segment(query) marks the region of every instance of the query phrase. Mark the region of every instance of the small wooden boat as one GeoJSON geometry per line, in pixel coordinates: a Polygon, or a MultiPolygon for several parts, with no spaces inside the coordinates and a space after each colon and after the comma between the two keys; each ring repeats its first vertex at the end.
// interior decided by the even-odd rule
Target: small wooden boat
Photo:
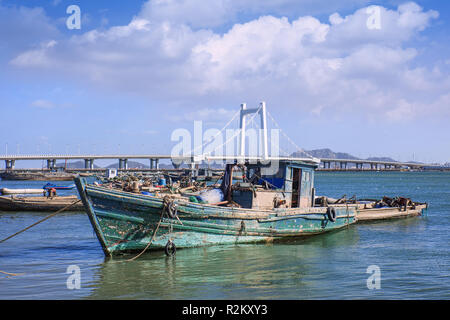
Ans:
{"type": "Polygon", "coordinates": [[[43,189],[18,189],[2,188],[1,190],[0,188],[0,193],[4,195],[27,194],[45,194],[45,190],[43,189]]]}
{"type": "Polygon", "coordinates": [[[385,220],[403,218],[412,217],[422,215],[423,211],[428,208],[428,204],[426,203],[415,202],[408,198],[402,197],[389,198],[385,196],[380,200],[360,200],[358,206],[357,220],[361,222],[366,221],[385,220]]]}
{"type": "Polygon", "coordinates": [[[415,202],[408,198],[402,197],[398,197],[392,198],[384,197],[380,200],[374,199],[346,200],[345,197],[338,199],[323,197],[317,197],[315,200],[316,204],[335,207],[341,207],[349,205],[356,206],[357,212],[357,222],[369,222],[395,219],[413,217],[422,215],[424,210],[428,209],[428,204],[426,203],[415,202]]]}
{"type": "Polygon", "coordinates": [[[211,245],[260,242],[307,237],[346,227],[356,221],[356,206],[334,207],[313,207],[314,191],[314,171],[318,164],[316,161],[306,159],[302,161],[281,161],[277,163],[278,170],[272,172],[259,163],[242,165],[227,164],[220,189],[225,200],[217,203],[206,203],[193,199],[192,196],[162,194],[148,195],[117,190],[99,184],[82,177],[75,178],[76,185],[91,223],[106,256],[131,251],[165,249],[169,255],[175,247],[186,248],[211,245]],[[238,165],[255,184],[240,182],[233,185],[233,169],[238,165]]]}
{"type": "Polygon", "coordinates": [[[358,209],[357,214],[357,222],[368,222],[386,220],[404,218],[419,216],[423,214],[423,210],[427,209],[427,204],[420,204],[416,205],[412,205],[405,208],[392,208],[388,207],[384,208],[360,209],[358,209]]]}
{"type": "MultiPolygon", "coordinates": [[[[0,196],[0,210],[3,211],[56,211],[61,209],[69,205],[75,201],[78,200],[77,196],[57,196],[49,198],[42,196],[38,197],[32,196],[33,197],[0,196]]],[[[84,211],[84,208],[81,202],[67,209],[67,211],[84,211]]]]}

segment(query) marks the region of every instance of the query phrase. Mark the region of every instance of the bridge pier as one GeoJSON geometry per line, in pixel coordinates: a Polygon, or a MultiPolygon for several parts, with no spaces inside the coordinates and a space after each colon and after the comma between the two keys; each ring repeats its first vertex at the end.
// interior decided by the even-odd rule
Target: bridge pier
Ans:
{"type": "Polygon", "coordinates": [[[182,163],[183,162],[179,163],[175,162],[173,160],[171,161],[174,168],[175,169],[179,169],[182,163]]]}
{"type": "Polygon", "coordinates": [[[119,169],[123,169],[127,170],[128,168],[128,159],[119,159],[119,169]]]}
{"type": "Polygon", "coordinates": [[[56,164],[56,159],[47,159],[47,169],[51,170],[55,168],[56,164]]]}
{"type": "Polygon", "coordinates": [[[341,162],[341,169],[343,169],[347,170],[347,162],[341,162]]]}
{"type": "Polygon", "coordinates": [[[84,159],[85,163],[85,169],[92,169],[90,170],[94,169],[94,159],[84,159]]]}
{"type": "Polygon", "coordinates": [[[150,169],[159,169],[159,159],[153,158],[151,158],[150,161],[150,169]]]}
{"type": "Polygon", "coordinates": [[[199,164],[194,163],[196,162],[191,162],[190,164],[190,168],[192,176],[193,177],[197,177],[198,175],[199,168],[199,164]]]}
{"type": "Polygon", "coordinates": [[[13,170],[15,165],[15,160],[5,160],[5,166],[6,170],[13,170]]]}

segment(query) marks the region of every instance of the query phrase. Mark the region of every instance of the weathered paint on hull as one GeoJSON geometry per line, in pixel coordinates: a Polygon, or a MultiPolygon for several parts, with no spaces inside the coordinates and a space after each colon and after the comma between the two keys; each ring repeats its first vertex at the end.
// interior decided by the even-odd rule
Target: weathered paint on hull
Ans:
{"type": "Polygon", "coordinates": [[[110,255],[128,251],[143,250],[151,240],[160,221],[160,226],[148,250],[164,248],[169,239],[173,241],[178,248],[186,248],[213,245],[261,242],[266,242],[291,237],[304,237],[319,234],[344,227],[355,222],[356,209],[352,207],[337,208],[337,217],[335,222],[331,222],[326,215],[326,208],[286,209],[278,209],[267,211],[258,211],[247,209],[222,207],[185,202],[178,202],[178,218],[170,219],[167,215],[163,215],[163,200],[160,198],[128,193],[85,184],[84,178],[75,179],[81,197],[98,238],[106,255],[110,255]]]}

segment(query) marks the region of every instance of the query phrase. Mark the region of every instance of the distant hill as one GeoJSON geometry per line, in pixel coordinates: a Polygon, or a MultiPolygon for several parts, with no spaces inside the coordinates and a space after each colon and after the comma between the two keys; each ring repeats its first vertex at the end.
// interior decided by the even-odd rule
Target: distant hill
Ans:
{"type": "MultiPolygon", "coordinates": [[[[79,160],[79,161],[72,162],[68,162],[67,164],[67,168],[74,169],[81,169],[85,168],[85,163],[83,160],[79,160]]],[[[61,162],[63,163],[56,163],[56,167],[64,168],[66,166],[65,162],[61,162]]],[[[94,168],[100,168],[99,166],[95,165],[95,161],[94,163],[94,168]]]]}
{"type": "Polygon", "coordinates": [[[397,162],[397,161],[389,157],[370,157],[365,160],[376,161],[380,161],[393,162],[397,162]]]}
{"type": "Polygon", "coordinates": [[[341,152],[334,152],[330,149],[328,148],[324,148],[326,149],[322,149],[308,150],[304,152],[302,151],[295,152],[291,155],[294,157],[308,157],[308,155],[310,155],[317,158],[340,159],[351,159],[356,160],[360,159],[350,154],[341,152]]]}
{"type": "MultiPolygon", "coordinates": [[[[147,165],[145,165],[139,162],[135,161],[128,160],[127,164],[129,169],[146,169],[151,168],[147,165]]],[[[117,168],[119,167],[119,163],[117,162],[105,167],[108,168],[117,168]]]]}
{"type": "Polygon", "coordinates": [[[382,161],[391,162],[398,162],[390,157],[370,157],[366,159],[362,159],[354,156],[348,153],[339,152],[335,152],[328,148],[323,149],[319,149],[303,151],[294,152],[291,156],[296,157],[307,157],[310,155],[317,158],[337,159],[360,160],[382,161]]]}

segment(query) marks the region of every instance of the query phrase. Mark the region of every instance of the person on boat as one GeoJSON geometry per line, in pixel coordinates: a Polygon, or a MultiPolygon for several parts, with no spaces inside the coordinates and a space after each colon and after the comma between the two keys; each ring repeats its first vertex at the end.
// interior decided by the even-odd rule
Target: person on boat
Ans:
{"type": "Polygon", "coordinates": [[[259,168],[255,168],[254,171],[251,176],[249,180],[250,183],[254,185],[258,184],[260,182],[261,176],[261,168],[257,167],[259,168]]]}
{"type": "Polygon", "coordinates": [[[54,198],[52,197],[56,196],[56,189],[54,188],[51,188],[47,189],[47,198],[54,198]]]}

